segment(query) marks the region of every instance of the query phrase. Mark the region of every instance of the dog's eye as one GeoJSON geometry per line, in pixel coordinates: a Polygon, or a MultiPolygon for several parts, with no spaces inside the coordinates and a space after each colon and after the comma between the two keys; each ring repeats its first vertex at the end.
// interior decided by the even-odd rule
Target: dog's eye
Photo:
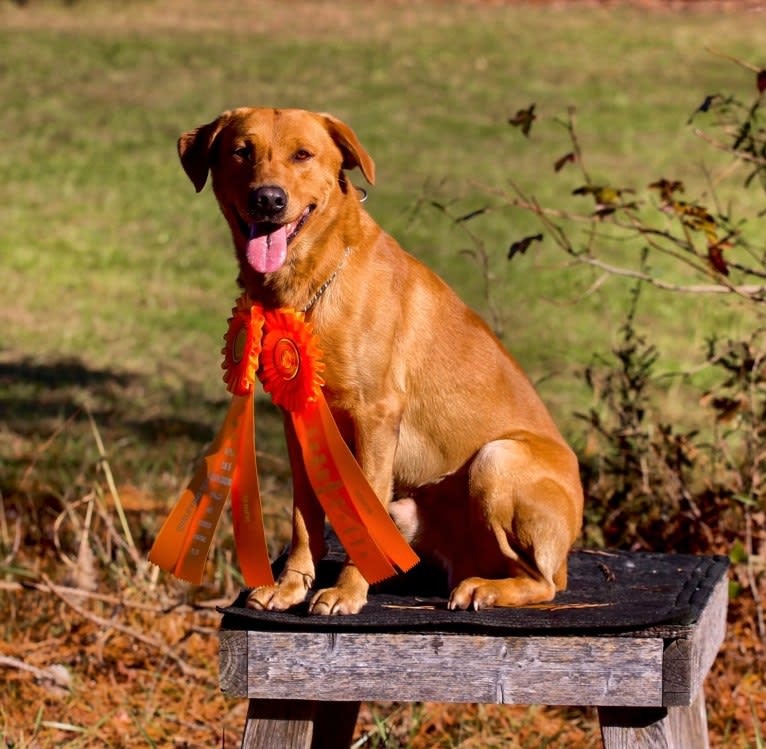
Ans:
{"type": "Polygon", "coordinates": [[[248,161],[252,161],[253,155],[253,150],[251,144],[245,144],[238,147],[233,151],[234,155],[244,160],[248,161]]]}
{"type": "Polygon", "coordinates": [[[293,160],[297,162],[304,162],[312,158],[313,154],[306,149],[298,149],[293,156],[293,160]]]}

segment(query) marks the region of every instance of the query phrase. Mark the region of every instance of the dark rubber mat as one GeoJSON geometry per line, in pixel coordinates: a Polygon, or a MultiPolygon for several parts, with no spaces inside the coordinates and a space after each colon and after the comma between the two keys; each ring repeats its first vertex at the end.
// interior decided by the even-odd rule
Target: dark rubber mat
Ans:
{"type": "MultiPolygon", "coordinates": [[[[345,632],[352,631],[418,631],[550,634],[554,632],[565,634],[638,630],[660,625],[688,625],[695,621],[716,584],[727,573],[727,557],[671,554],[576,550],[569,555],[569,586],[550,603],[510,609],[490,609],[478,611],[451,611],[447,609],[448,592],[443,576],[428,569],[421,563],[413,571],[372,588],[367,606],[359,614],[351,616],[309,616],[306,602],[286,612],[263,612],[244,608],[245,590],[231,606],[219,609],[224,615],[222,629],[276,630],[345,632]]],[[[340,568],[340,555],[334,552],[320,564],[316,588],[327,587],[332,584],[340,568]]],[[[277,575],[282,562],[281,558],[274,564],[277,575]]]]}

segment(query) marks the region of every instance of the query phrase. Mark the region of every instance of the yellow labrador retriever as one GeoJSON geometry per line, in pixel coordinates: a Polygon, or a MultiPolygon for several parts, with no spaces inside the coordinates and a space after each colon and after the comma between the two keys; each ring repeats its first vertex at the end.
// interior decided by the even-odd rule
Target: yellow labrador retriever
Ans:
{"type": "MultiPolygon", "coordinates": [[[[304,311],[319,337],[326,364],[325,395],[338,424],[376,494],[418,552],[445,565],[452,588],[449,605],[453,609],[518,606],[551,600],[567,583],[567,554],[581,527],[583,502],[577,461],[527,377],[486,326],[440,278],[405,251],[364,210],[344,171],[359,168],[367,181],[374,184],[375,164],[348,125],[329,115],[292,109],[238,108],[180,136],[178,148],[183,167],[199,193],[210,174],[216,198],[231,231],[239,267],[239,284],[265,307],[289,307],[304,311]]],[[[293,538],[285,570],[275,585],[251,591],[248,606],[279,611],[304,601],[324,549],[324,514],[310,486],[289,420],[286,432],[294,480],[293,538]]],[[[355,614],[365,605],[369,585],[350,560],[346,562],[334,587],[315,592],[309,606],[313,614],[355,614]]]]}

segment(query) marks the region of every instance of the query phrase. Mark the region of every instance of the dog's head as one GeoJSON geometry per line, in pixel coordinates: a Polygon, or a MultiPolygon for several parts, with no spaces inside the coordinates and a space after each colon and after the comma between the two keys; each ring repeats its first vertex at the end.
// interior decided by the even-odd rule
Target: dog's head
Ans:
{"type": "Polygon", "coordinates": [[[329,115],[290,109],[241,108],[225,112],[212,122],[185,133],[178,140],[178,150],[182,165],[198,192],[204,187],[209,171],[219,205],[230,226],[243,276],[273,274],[296,260],[295,254],[306,253],[311,242],[333,219],[332,205],[352,188],[346,181],[342,170],[359,167],[369,183],[374,183],[374,163],[349,126],[329,115]]]}

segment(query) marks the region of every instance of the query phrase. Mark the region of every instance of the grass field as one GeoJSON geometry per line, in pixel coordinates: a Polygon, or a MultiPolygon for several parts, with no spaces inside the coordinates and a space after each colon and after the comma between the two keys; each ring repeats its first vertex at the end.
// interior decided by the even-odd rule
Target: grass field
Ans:
{"type": "MultiPolygon", "coordinates": [[[[734,11],[613,7],[576,3],[552,6],[456,2],[202,2],[198,0],[0,4],[0,133],[0,289],[0,534],[5,557],[0,575],[15,586],[20,570],[40,569],[26,546],[52,561],[60,552],[44,528],[94,492],[109,500],[87,411],[105,439],[109,465],[128,507],[137,543],[148,543],[160,517],[221,418],[228,400],[220,380],[220,339],[237,290],[230,240],[209,188],[198,197],[178,164],[174,145],[179,133],[210,120],[224,109],[245,104],[301,107],[332,112],[352,125],[377,163],[378,179],[366,205],[379,223],[450,282],[475,308],[487,313],[479,268],[464,252],[469,240],[433,203],[445,204],[453,216],[488,207],[471,225],[491,257],[492,293],[503,318],[507,344],[537,382],[568,437],[578,446],[584,438],[574,412],[589,405],[580,371],[595,353],[607,353],[626,310],[628,285],[613,279],[586,295],[597,276],[568,262],[549,241],[509,263],[504,259],[510,242],[539,229],[534,218],[496,196],[513,181],[546,205],[578,207],[571,193],[582,181],[574,171],[553,172],[552,162],[568,148],[565,132],[552,121],[577,105],[579,130],[593,177],[641,187],[660,176],[683,179],[692,195],[707,190],[704,168],[718,170],[726,159],[690,133],[686,120],[707,94],[723,91],[749,95],[751,80],[710,48],[763,65],[766,31],[763,16],[734,11]],[[541,117],[528,139],[506,123],[510,115],[534,102],[541,117]],[[14,543],[13,523],[25,517],[24,544],[14,543]]],[[[696,369],[706,335],[733,333],[754,324],[752,316],[730,301],[653,294],[640,311],[639,323],[661,347],[663,370],[696,369]]],[[[12,693],[35,706],[19,726],[20,706],[0,707],[0,734],[22,746],[58,746],[68,736],[40,726],[61,719],[62,704],[15,682],[12,693]]],[[[287,478],[277,414],[262,404],[258,437],[267,474],[266,509],[280,539],[284,533],[287,478]]],[[[585,747],[598,742],[581,717],[520,712],[506,728],[514,746],[534,747],[545,730],[552,746],[564,746],[576,727],[585,747]]],[[[126,703],[109,708],[110,720],[128,710],[123,746],[172,745],[161,719],[126,703]]],[[[428,722],[450,725],[455,715],[431,712],[396,732],[402,746],[429,746],[414,739],[428,722]]],[[[474,728],[437,746],[482,746],[481,716],[459,717],[474,728]]],[[[209,746],[209,736],[221,734],[214,710],[190,734],[188,746],[209,746]]],[[[694,423],[694,409],[675,386],[658,403],[694,423]]],[[[5,626],[10,641],[28,642],[21,604],[9,602],[14,613],[5,626]]],[[[730,724],[732,746],[757,747],[753,725],[730,724]]],[[[736,193],[743,212],[759,209],[755,193],[736,193]]],[[[99,745],[96,731],[76,735],[79,745],[99,745]]],[[[189,658],[211,658],[202,645],[189,658]]],[[[58,560],[47,572],[57,580],[58,560]]]]}
{"type": "MultiPolygon", "coordinates": [[[[178,381],[195,375],[200,386],[215,395],[218,341],[234,291],[230,244],[209,192],[196,198],[177,163],[173,148],[178,133],[213,118],[221,109],[245,103],[293,105],[330,111],[350,121],[378,163],[379,179],[368,204],[375,217],[409,249],[432,265],[481,310],[479,272],[460,252],[466,241],[428,201],[456,201],[455,213],[494,203],[495,211],[480,224],[481,233],[495,259],[496,291],[514,333],[507,343],[537,378],[556,376],[546,387],[564,421],[569,405],[556,392],[571,390],[571,369],[604,344],[620,315],[609,312],[621,294],[611,285],[590,299],[577,301],[593,277],[559,270],[563,260],[550,249],[508,266],[503,259],[508,244],[532,226],[531,218],[483,195],[474,183],[504,189],[509,176],[543,201],[559,203],[578,184],[576,176],[555,177],[549,166],[566,142],[555,127],[542,127],[531,145],[505,123],[508,115],[531,102],[550,118],[576,103],[593,175],[614,175],[639,186],[671,169],[681,178],[703,183],[698,163],[711,152],[683,127],[687,117],[708,91],[744,89],[748,82],[736,70],[704,50],[708,45],[745,58],[755,57],[762,41],[758,31],[735,14],[650,14],[629,10],[445,7],[426,4],[365,7],[301,4],[298,10],[221,5],[221,14],[176,1],[160,10],[136,1],[115,12],[97,4],[4,6],[3,126],[14,144],[1,155],[3,221],[0,239],[7,304],[2,307],[3,348],[33,355],[80,356],[95,367],[119,361],[122,369],[178,381]],[[540,345],[542,329],[557,331],[540,345]],[[67,315],[50,315],[51,303],[67,315]]],[[[664,313],[666,341],[698,341],[697,310],[685,307],[685,314],[664,313]]]]}

